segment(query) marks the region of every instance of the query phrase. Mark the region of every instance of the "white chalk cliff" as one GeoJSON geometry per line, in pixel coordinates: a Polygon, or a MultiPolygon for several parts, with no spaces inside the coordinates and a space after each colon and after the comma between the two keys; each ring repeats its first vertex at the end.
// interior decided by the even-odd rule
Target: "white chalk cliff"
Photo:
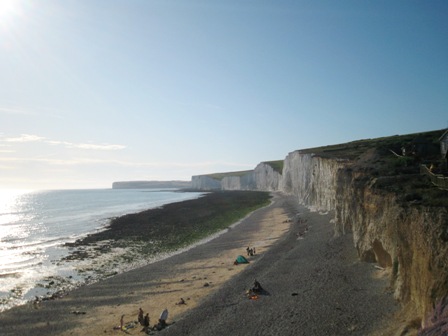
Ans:
{"type": "Polygon", "coordinates": [[[396,299],[405,305],[411,305],[418,316],[423,321],[435,302],[448,294],[448,211],[446,207],[430,207],[411,202],[403,202],[399,195],[379,186],[386,182],[379,176],[371,176],[369,169],[361,169],[354,159],[330,157],[308,151],[293,151],[284,158],[282,173],[278,172],[268,164],[262,162],[252,171],[242,176],[226,176],[221,181],[205,176],[193,176],[192,181],[193,188],[204,189],[277,191],[296,196],[300,203],[321,211],[331,211],[334,215],[334,235],[353,234],[353,243],[361,260],[376,263],[380,266],[390,270],[390,283],[396,299]]]}

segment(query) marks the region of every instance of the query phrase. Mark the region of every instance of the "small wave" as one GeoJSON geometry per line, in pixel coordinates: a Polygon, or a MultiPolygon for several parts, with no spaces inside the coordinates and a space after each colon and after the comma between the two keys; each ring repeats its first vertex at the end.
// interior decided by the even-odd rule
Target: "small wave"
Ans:
{"type": "Polygon", "coordinates": [[[0,226],[3,228],[7,228],[16,226],[20,226],[22,223],[17,220],[16,221],[8,220],[8,222],[1,223],[0,221],[0,226]]]}
{"type": "MultiPolygon", "coordinates": [[[[11,244],[9,243],[14,243],[20,240],[20,238],[16,237],[11,237],[9,238],[5,237],[7,238],[2,238],[1,243],[5,244],[6,243],[11,244]]],[[[5,247],[0,247],[0,249],[1,249],[5,247]]]]}
{"type": "Polygon", "coordinates": [[[28,210],[26,211],[12,211],[4,212],[0,213],[0,218],[1,216],[14,215],[21,215],[28,214],[31,212],[28,210]]]}
{"type": "Polygon", "coordinates": [[[42,240],[28,242],[24,242],[20,239],[14,239],[16,240],[11,239],[3,241],[5,242],[12,243],[15,243],[8,246],[1,247],[0,248],[0,249],[4,249],[6,247],[6,249],[11,250],[29,250],[30,248],[34,248],[38,247],[40,249],[46,249],[44,248],[60,245],[71,239],[68,237],[57,237],[57,238],[42,240]]]}
{"type": "Polygon", "coordinates": [[[5,278],[20,278],[21,274],[20,272],[16,272],[2,273],[0,270],[0,279],[5,278]]]}
{"type": "Polygon", "coordinates": [[[37,257],[39,256],[33,256],[35,257],[27,258],[23,258],[20,260],[12,261],[8,263],[2,263],[2,265],[0,269],[0,273],[4,271],[17,270],[25,270],[30,268],[31,267],[41,264],[42,260],[42,258],[37,257]]]}
{"type": "Polygon", "coordinates": [[[7,228],[16,226],[20,225],[20,219],[18,216],[14,215],[2,215],[4,216],[0,216],[0,227],[7,229],[7,228]]]}

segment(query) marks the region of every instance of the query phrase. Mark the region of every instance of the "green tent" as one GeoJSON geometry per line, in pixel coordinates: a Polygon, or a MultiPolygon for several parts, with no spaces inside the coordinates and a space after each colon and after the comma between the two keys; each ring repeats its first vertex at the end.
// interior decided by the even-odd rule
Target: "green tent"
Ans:
{"type": "Polygon", "coordinates": [[[245,263],[249,263],[249,262],[244,256],[240,255],[236,258],[235,262],[239,264],[245,263]]]}

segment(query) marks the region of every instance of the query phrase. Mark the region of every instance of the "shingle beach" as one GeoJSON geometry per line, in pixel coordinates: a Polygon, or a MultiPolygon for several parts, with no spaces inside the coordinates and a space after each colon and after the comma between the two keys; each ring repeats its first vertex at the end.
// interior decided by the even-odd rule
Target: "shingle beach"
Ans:
{"type": "Polygon", "coordinates": [[[156,323],[163,308],[169,309],[168,327],[160,331],[149,331],[154,335],[347,335],[378,335],[383,325],[399,308],[387,289],[388,281],[374,265],[359,261],[350,234],[334,238],[331,214],[320,214],[299,206],[293,197],[276,195],[271,205],[256,211],[223,234],[212,240],[169,258],[72,291],[61,299],[20,306],[0,314],[1,335],[144,335],[141,325],[135,325],[139,308],[150,315],[152,325],[156,323]],[[246,292],[252,285],[255,277],[266,291],[255,300],[248,299],[246,292]],[[247,257],[251,263],[243,265],[233,265],[235,259],[239,254],[246,255],[246,246],[256,247],[256,255],[247,257]],[[122,315],[126,330],[116,329],[122,315]],[[186,304],[178,304],[181,297],[186,304]]]}

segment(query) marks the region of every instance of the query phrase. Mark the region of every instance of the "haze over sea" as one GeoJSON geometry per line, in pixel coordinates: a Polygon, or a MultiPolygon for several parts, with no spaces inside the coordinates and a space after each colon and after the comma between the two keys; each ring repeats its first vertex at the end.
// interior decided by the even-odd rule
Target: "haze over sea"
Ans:
{"type": "Polygon", "coordinates": [[[111,218],[152,208],[171,203],[199,197],[203,193],[191,192],[182,192],[172,189],[94,189],[90,190],[64,190],[32,191],[0,190],[0,312],[16,305],[21,304],[37,296],[49,295],[48,283],[59,277],[67,279],[74,287],[85,278],[80,276],[76,269],[77,260],[61,262],[61,259],[69,255],[71,249],[63,245],[88,234],[105,228],[111,218]]]}

